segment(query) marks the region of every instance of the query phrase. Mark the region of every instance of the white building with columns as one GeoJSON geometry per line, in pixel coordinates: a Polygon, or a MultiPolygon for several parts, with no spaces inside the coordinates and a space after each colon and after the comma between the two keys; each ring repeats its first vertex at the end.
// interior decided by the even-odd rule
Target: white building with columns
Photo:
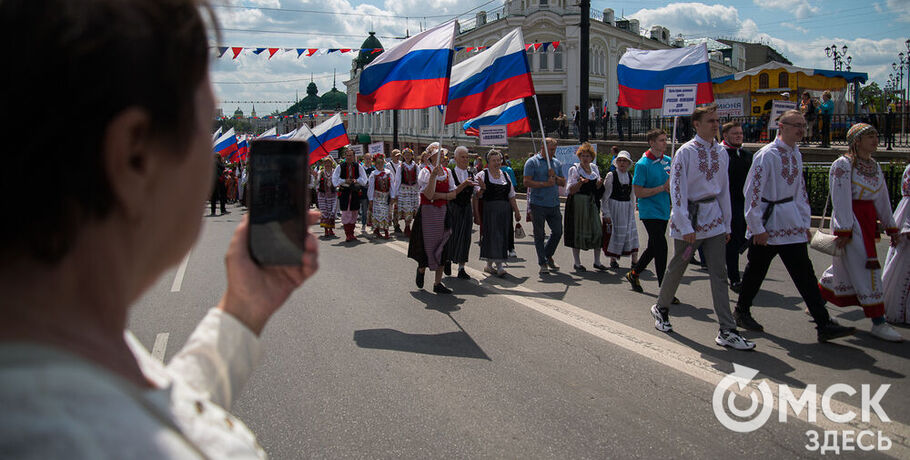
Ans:
{"type": "MultiPolygon", "coordinates": [[[[557,48],[551,46],[544,52],[542,47],[536,52],[528,51],[529,64],[546,130],[550,133],[554,128],[553,120],[561,110],[570,117],[573,109],[580,104],[580,9],[573,0],[505,0],[502,7],[491,12],[479,12],[471,25],[461,25],[455,40],[455,47],[490,46],[515,27],[521,27],[525,43],[560,42],[557,48]]],[[[639,30],[639,22],[633,19],[615,19],[613,10],[608,9],[600,13],[592,12],[590,24],[590,54],[589,99],[599,112],[605,101],[610,113],[615,114],[618,89],[616,70],[619,59],[627,48],[650,49],[665,49],[683,45],[681,40],[672,38],[669,29],[655,25],[646,35],[639,30]]],[[[399,111],[399,135],[403,142],[418,142],[424,145],[434,139],[465,139],[460,122],[447,126],[444,133],[440,133],[442,114],[438,109],[430,109],[399,111]]],[[[392,111],[369,114],[355,112],[360,70],[355,62],[351,72],[351,79],[346,82],[350,112],[347,132],[384,137],[392,133],[392,111]]],[[[724,57],[718,53],[712,53],[711,68],[712,77],[734,73],[738,70],[724,63],[724,57]]],[[[540,131],[534,106],[525,102],[534,131],[540,131]]],[[[460,62],[475,54],[463,50],[455,52],[455,63],[460,62]]],[[[648,115],[632,110],[630,116],[648,115]]]]}

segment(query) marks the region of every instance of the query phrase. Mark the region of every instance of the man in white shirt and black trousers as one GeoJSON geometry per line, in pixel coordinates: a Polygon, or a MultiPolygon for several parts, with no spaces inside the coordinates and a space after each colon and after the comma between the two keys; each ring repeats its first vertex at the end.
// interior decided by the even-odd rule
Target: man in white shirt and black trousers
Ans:
{"type": "Polygon", "coordinates": [[[842,326],[831,320],[820,293],[812,264],[807,251],[807,244],[811,237],[811,211],[804,179],[801,154],[797,145],[805,134],[807,123],[803,115],[798,110],[789,110],[779,117],[779,136],[755,154],[743,189],[746,199],[745,216],[747,227],[747,237],[751,238],[747,265],[744,272],[742,288],[734,314],[737,325],[749,330],[763,331],[763,327],[751,316],[750,307],[761,286],[773,257],[779,255],[816,323],[817,337],[820,342],[851,335],[855,332],[855,328],[842,326]]]}
{"type": "Polygon", "coordinates": [[[729,294],[726,281],[725,256],[725,246],[730,237],[732,215],[728,179],[728,159],[723,147],[714,140],[719,124],[716,104],[696,108],[692,117],[696,132],[695,138],[682,145],[673,157],[670,174],[670,192],[671,202],[670,235],[674,240],[674,256],[667,268],[657,302],[650,310],[655,320],[655,328],[663,332],[672,332],[672,327],[669,321],[669,308],[694,251],[702,247],[709,275],[715,313],[719,324],[719,332],[714,341],[719,345],[740,350],[754,350],[755,344],[739,335],[730,307],[729,294]]]}

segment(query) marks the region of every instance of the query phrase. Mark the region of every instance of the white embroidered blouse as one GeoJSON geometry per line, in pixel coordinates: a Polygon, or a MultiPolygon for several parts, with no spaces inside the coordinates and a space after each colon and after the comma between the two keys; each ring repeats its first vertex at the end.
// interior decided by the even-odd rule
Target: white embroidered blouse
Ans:
{"type": "Polygon", "coordinates": [[[681,239],[685,235],[694,232],[697,239],[704,239],[730,232],[732,216],[728,183],[728,157],[722,146],[713,140],[707,141],[696,135],[693,139],[681,146],[674,156],[671,164],[670,185],[671,206],[670,229],[670,238],[681,239]],[[693,228],[688,209],[689,203],[703,200],[711,200],[698,205],[697,226],[693,228]]]}
{"type": "Polygon", "coordinates": [[[779,138],[759,150],[753,157],[753,161],[747,176],[743,191],[746,199],[745,216],[747,227],[747,237],[768,232],[768,245],[781,245],[808,242],[807,232],[811,226],[811,212],[803,174],[802,158],[798,147],[790,147],[779,138]],[[792,197],[792,201],[774,204],[767,222],[762,222],[762,216],[771,204],[792,197]]]}

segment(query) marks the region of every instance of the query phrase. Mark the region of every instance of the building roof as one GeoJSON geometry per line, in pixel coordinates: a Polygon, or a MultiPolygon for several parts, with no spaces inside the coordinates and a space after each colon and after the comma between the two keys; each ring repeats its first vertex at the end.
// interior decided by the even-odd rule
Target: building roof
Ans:
{"type": "Polygon", "coordinates": [[[802,73],[808,76],[819,75],[832,78],[838,77],[843,78],[849,83],[859,82],[864,84],[868,78],[867,73],[828,70],[822,69],[811,69],[798,67],[778,62],[773,61],[738,73],[723,76],[713,79],[712,83],[721,83],[730,80],[739,80],[748,76],[754,76],[765,70],[776,70],[783,69],[790,73],[802,73]]]}
{"type": "Polygon", "coordinates": [[[369,32],[369,36],[366,38],[361,47],[362,50],[354,61],[357,69],[361,69],[375,60],[383,51],[374,52],[374,50],[378,48],[382,49],[383,47],[379,40],[375,36],[375,32],[369,32]],[[365,49],[368,49],[372,51],[362,51],[365,49]]]}
{"type": "Polygon", "coordinates": [[[325,110],[347,110],[348,106],[348,99],[346,94],[340,91],[334,86],[331,90],[321,96],[320,107],[325,110]]]}
{"type": "Polygon", "coordinates": [[[723,43],[711,38],[703,37],[704,38],[688,39],[684,40],[684,45],[687,46],[698,45],[703,43],[706,44],[708,52],[730,49],[733,47],[727,44],[723,43]]]}

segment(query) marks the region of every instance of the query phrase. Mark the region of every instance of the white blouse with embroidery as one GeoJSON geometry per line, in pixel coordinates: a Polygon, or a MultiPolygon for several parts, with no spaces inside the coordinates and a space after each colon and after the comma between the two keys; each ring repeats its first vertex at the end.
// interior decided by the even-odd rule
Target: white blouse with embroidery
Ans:
{"type": "Polygon", "coordinates": [[[671,206],[670,229],[670,237],[677,239],[694,232],[697,239],[704,239],[730,232],[732,217],[728,180],[728,157],[722,146],[716,142],[705,140],[697,136],[681,146],[674,156],[671,164],[670,185],[671,206]],[[692,227],[688,210],[689,201],[696,202],[705,199],[712,200],[699,205],[696,228],[692,227]]]}
{"type": "Polygon", "coordinates": [[[747,175],[743,191],[746,199],[745,216],[747,227],[747,237],[767,232],[769,237],[768,244],[779,245],[808,242],[807,232],[811,226],[811,211],[803,175],[802,157],[798,147],[791,148],[779,138],[762,148],[754,155],[751,167],[747,175]],[[775,204],[767,222],[762,222],[763,214],[770,204],[761,200],[776,202],[792,197],[790,202],[775,204]]]}

